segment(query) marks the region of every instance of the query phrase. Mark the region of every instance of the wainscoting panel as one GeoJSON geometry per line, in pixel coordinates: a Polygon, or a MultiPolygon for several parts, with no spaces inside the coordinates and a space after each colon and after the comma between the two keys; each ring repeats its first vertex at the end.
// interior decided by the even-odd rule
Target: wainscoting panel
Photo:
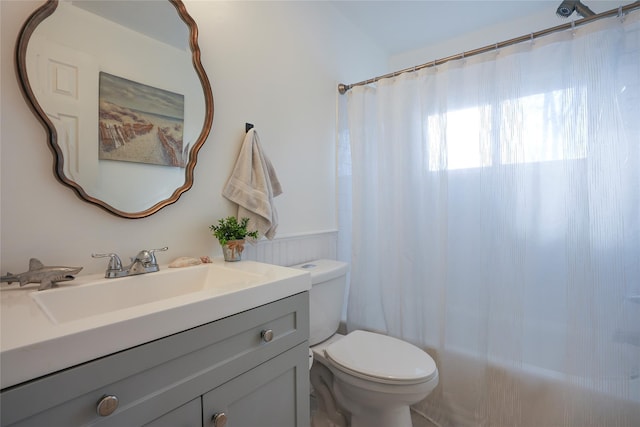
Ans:
{"type": "Polygon", "coordinates": [[[265,239],[261,240],[255,245],[246,244],[242,259],[251,260],[284,266],[289,266],[313,260],[325,258],[328,259],[336,259],[337,253],[337,230],[277,237],[270,241],[265,239]]]}

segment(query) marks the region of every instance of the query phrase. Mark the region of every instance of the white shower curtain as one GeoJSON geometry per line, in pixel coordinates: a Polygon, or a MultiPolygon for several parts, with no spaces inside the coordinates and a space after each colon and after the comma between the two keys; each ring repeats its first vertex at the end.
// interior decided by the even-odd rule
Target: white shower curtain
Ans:
{"type": "Polygon", "coordinates": [[[347,316],[348,328],[380,331],[418,345],[434,357],[441,373],[439,387],[413,410],[442,426],[545,427],[640,426],[640,157],[640,11],[622,18],[611,18],[495,51],[351,89],[341,101],[342,127],[339,146],[340,256],[352,264],[347,316]]]}

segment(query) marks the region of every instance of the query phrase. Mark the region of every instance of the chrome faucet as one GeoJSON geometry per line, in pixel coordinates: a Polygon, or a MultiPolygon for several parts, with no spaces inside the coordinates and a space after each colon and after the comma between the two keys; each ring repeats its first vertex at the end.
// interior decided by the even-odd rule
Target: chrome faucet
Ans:
{"type": "Polygon", "coordinates": [[[109,257],[110,259],[108,266],[105,273],[105,278],[117,278],[160,271],[156,260],[155,253],[157,251],[164,251],[168,250],[168,246],[160,249],[143,250],[138,253],[135,258],[131,259],[131,264],[123,268],[120,257],[116,253],[100,254],[92,254],[92,258],[98,258],[109,257]]]}

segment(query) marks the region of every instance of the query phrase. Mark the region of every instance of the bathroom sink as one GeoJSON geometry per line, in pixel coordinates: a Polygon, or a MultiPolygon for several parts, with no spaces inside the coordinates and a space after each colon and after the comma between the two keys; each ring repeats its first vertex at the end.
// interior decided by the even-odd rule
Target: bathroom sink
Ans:
{"type": "Polygon", "coordinates": [[[1,365],[0,388],[5,388],[73,366],[178,333],[310,290],[311,282],[309,273],[301,270],[247,260],[236,262],[226,262],[220,258],[214,258],[212,263],[180,268],[161,266],[160,271],[122,278],[105,279],[102,273],[80,275],[72,281],[62,282],[55,288],[39,291],[36,285],[0,287],[0,358],[1,365]]]}
{"type": "Polygon", "coordinates": [[[217,294],[262,282],[265,278],[259,274],[225,267],[221,265],[205,264],[197,266],[177,269],[169,268],[163,269],[158,272],[113,279],[78,279],[73,283],[63,287],[32,293],[32,297],[53,323],[59,324],[102,314],[115,312],[134,307],[170,300],[175,304],[177,299],[182,298],[188,301],[201,294],[217,294]]]}

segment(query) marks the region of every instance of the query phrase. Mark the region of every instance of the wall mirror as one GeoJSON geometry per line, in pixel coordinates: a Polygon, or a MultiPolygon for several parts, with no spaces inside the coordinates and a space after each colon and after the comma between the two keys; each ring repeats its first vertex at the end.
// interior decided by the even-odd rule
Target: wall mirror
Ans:
{"type": "Polygon", "coordinates": [[[54,172],[59,181],[70,187],[83,199],[123,218],[140,218],[148,216],[173,203],[192,186],[198,151],[208,136],[213,119],[213,99],[210,84],[200,61],[196,24],[187,12],[181,0],[152,1],[144,0],[49,0],[31,15],[22,28],[16,47],[17,74],[24,94],[36,114],[47,130],[54,161],[54,172]]]}

